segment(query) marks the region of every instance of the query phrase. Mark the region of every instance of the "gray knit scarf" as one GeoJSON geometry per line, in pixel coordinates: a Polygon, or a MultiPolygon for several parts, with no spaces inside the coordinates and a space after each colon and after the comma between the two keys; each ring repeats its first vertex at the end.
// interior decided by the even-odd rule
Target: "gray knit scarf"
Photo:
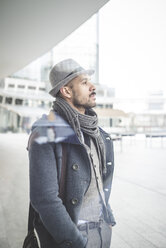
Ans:
{"type": "Polygon", "coordinates": [[[100,171],[101,175],[106,173],[106,158],[105,153],[106,155],[105,146],[102,137],[101,137],[99,129],[97,125],[98,124],[98,120],[97,115],[94,110],[90,109],[86,110],[86,114],[82,114],[77,111],[70,106],[64,99],[60,97],[56,97],[56,101],[53,102],[53,110],[54,110],[66,120],[68,121],[68,122],[74,130],[79,140],[84,146],[87,150],[86,144],[85,146],[83,135],[82,132],[85,133],[95,140],[95,141],[97,148],[99,158],[100,166],[100,171]]]}

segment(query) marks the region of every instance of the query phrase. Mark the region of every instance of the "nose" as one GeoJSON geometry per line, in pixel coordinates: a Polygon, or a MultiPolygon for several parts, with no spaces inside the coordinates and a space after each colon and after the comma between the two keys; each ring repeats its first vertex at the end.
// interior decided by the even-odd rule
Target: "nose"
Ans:
{"type": "Polygon", "coordinates": [[[93,83],[89,82],[90,86],[90,91],[95,91],[96,89],[96,88],[93,83]]]}

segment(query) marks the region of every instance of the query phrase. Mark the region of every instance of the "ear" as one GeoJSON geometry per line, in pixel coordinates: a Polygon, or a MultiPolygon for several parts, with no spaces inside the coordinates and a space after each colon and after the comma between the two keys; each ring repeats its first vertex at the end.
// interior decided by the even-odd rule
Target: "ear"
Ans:
{"type": "Polygon", "coordinates": [[[61,93],[64,97],[69,99],[70,97],[71,99],[71,89],[67,86],[62,86],[64,87],[60,88],[60,91],[61,93]]]}

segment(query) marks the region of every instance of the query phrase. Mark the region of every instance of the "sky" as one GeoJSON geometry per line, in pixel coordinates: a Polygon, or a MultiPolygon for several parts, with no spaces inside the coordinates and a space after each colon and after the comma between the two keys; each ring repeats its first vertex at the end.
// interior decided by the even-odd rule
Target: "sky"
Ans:
{"type": "Polygon", "coordinates": [[[153,90],[166,90],[166,0],[110,0],[100,11],[100,19],[99,36],[100,48],[99,59],[100,63],[99,66],[100,70],[99,73],[100,83],[110,85],[108,86],[116,88],[116,96],[123,97],[139,97],[146,96],[147,92],[153,90]]]}

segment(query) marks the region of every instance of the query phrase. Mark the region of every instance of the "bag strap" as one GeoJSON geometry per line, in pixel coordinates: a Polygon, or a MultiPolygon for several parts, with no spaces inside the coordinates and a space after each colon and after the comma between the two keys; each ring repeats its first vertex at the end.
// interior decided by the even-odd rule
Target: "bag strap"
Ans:
{"type": "MultiPolygon", "coordinates": [[[[65,186],[66,169],[66,147],[64,143],[62,143],[62,165],[60,178],[59,189],[59,196],[62,200],[62,201],[64,200],[65,186]]],[[[30,232],[34,232],[34,223],[35,215],[35,211],[30,202],[29,206],[29,210],[28,223],[28,233],[30,232]]]]}
{"type": "Polygon", "coordinates": [[[60,177],[59,190],[59,196],[62,200],[63,202],[64,200],[65,190],[65,186],[66,170],[66,157],[67,159],[66,152],[66,147],[64,143],[62,143],[62,162],[61,173],[60,177]]]}
{"type": "Polygon", "coordinates": [[[29,210],[28,223],[28,233],[31,232],[35,231],[34,230],[34,226],[35,212],[30,202],[29,206],[29,210]]]}

